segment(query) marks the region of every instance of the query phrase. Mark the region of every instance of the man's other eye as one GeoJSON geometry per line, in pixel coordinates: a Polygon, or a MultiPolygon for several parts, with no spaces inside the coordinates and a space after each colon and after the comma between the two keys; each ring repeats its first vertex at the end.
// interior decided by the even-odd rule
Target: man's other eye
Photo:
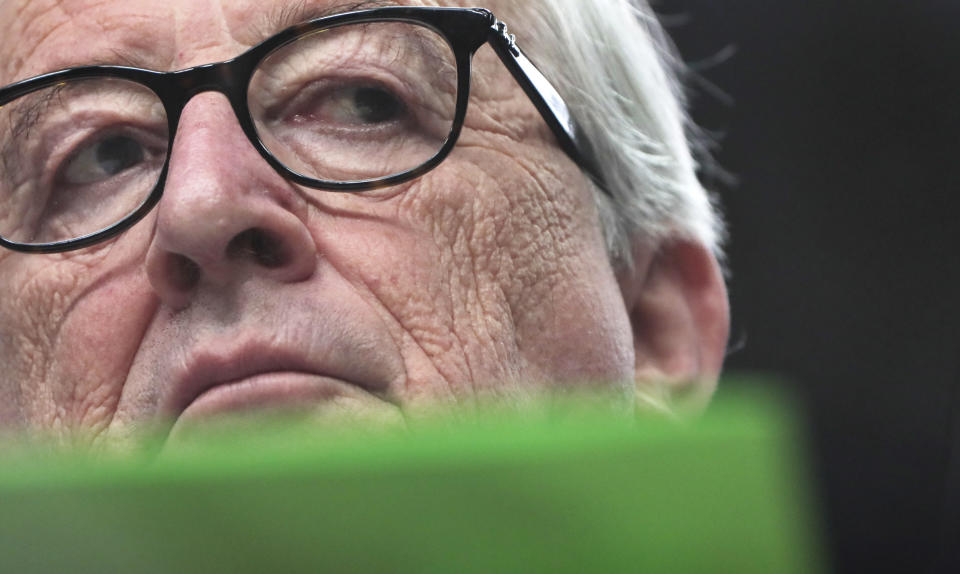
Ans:
{"type": "Polygon", "coordinates": [[[280,110],[272,112],[274,119],[289,122],[293,125],[311,125],[314,129],[359,130],[364,133],[368,128],[383,127],[399,124],[409,119],[413,120],[410,108],[394,91],[384,86],[336,80],[322,80],[306,88],[280,110]]]}
{"type": "Polygon", "coordinates": [[[116,135],[102,139],[84,147],[69,160],[62,174],[62,182],[71,185],[82,185],[96,183],[110,178],[139,165],[145,161],[146,154],[143,145],[128,136],[116,135]]]}
{"type": "Polygon", "coordinates": [[[339,90],[334,93],[329,103],[333,108],[335,119],[343,121],[357,120],[359,123],[370,124],[386,123],[400,118],[404,111],[404,106],[400,100],[386,90],[373,87],[356,87],[339,90]]]}

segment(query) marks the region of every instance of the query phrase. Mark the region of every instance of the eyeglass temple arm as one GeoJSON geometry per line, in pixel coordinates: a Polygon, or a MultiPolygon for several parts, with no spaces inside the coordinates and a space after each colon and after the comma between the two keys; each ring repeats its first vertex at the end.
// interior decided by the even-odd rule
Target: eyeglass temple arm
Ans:
{"type": "Polygon", "coordinates": [[[584,171],[605,194],[611,195],[596,163],[596,158],[592,147],[573,117],[567,105],[554,87],[516,44],[515,35],[509,34],[506,23],[494,19],[488,40],[496,53],[538,110],[556,137],[560,146],[584,171]]]}

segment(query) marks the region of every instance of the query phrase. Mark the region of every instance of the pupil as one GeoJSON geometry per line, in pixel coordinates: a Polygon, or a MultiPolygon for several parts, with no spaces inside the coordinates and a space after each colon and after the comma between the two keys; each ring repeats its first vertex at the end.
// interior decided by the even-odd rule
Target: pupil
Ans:
{"type": "Polygon", "coordinates": [[[386,91],[374,88],[358,88],[354,94],[354,104],[359,115],[365,123],[380,123],[392,120],[398,116],[401,108],[400,102],[386,91]]]}
{"type": "Polygon", "coordinates": [[[115,136],[103,141],[97,146],[96,153],[97,162],[106,175],[115,175],[143,161],[143,150],[137,142],[127,137],[121,136],[115,136]]]}

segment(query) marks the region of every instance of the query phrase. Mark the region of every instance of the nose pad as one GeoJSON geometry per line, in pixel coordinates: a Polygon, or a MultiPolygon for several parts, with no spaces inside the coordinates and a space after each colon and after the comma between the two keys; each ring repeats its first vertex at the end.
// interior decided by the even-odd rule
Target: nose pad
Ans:
{"type": "Polygon", "coordinates": [[[202,94],[192,99],[184,109],[170,158],[170,165],[163,196],[158,206],[154,234],[146,259],[147,276],[163,302],[175,308],[187,306],[197,290],[205,287],[220,288],[255,274],[279,282],[303,281],[313,274],[318,256],[316,245],[305,223],[307,205],[303,198],[263,160],[247,139],[225,98],[218,94],[202,94]]]}

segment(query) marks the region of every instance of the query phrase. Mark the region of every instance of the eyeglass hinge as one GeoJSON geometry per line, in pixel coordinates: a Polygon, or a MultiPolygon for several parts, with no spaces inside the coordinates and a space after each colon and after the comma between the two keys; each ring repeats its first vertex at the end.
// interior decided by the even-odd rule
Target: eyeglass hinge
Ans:
{"type": "Polygon", "coordinates": [[[508,30],[507,24],[499,20],[494,20],[493,28],[496,32],[506,43],[508,48],[514,56],[518,57],[522,54],[516,44],[516,37],[514,34],[510,34],[508,30]]]}

